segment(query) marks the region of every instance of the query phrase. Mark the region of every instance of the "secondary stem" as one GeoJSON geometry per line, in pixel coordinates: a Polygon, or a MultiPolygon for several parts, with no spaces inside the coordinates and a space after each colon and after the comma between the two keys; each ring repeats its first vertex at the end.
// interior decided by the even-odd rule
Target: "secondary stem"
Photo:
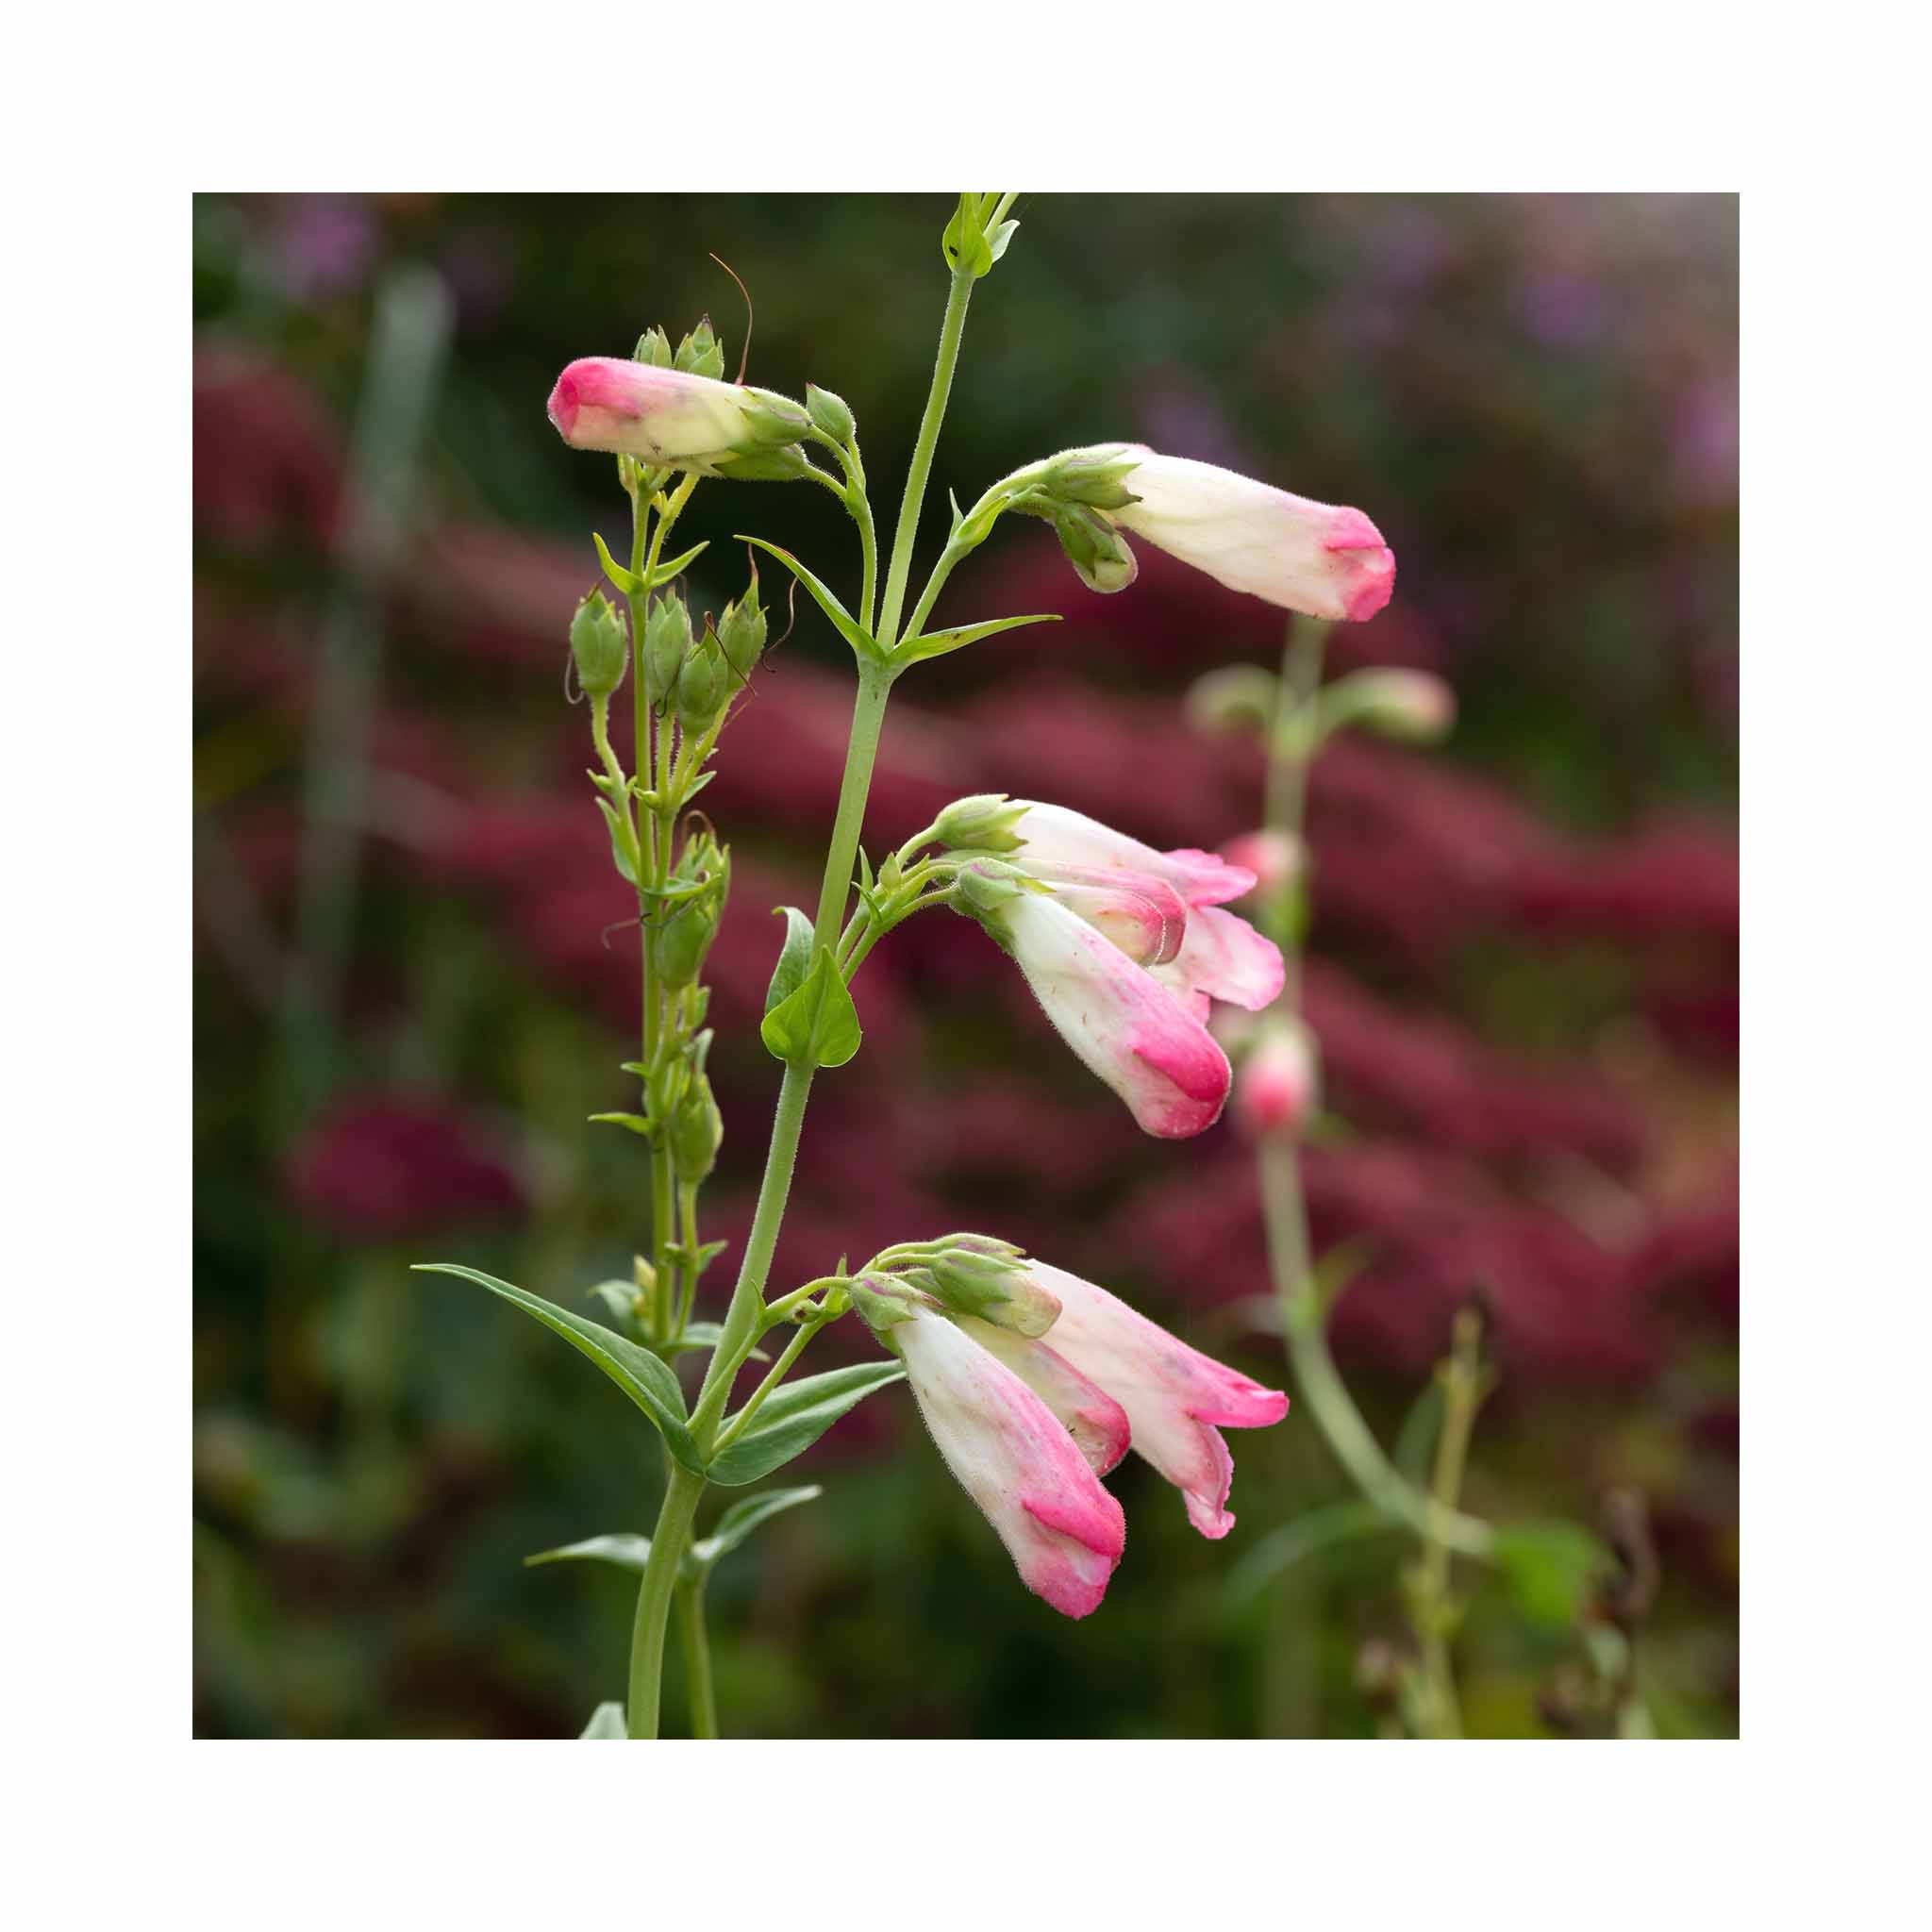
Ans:
{"type": "Polygon", "coordinates": [[[676,1586],[675,1598],[686,1666],[693,1736],[700,1739],[716,1739],[720,1736],[704,1607],[704,1583],[681,1582],[676,1586]]]}

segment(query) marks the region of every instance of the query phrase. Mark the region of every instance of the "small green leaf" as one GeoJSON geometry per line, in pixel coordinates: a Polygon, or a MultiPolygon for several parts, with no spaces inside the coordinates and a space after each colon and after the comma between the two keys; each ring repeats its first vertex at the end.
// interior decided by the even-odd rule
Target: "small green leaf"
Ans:
{"type": "Polygon", "coordinates": [[[1311,1510],[1261,1539],[1230,1572],[1224,1586],[1229,1598],[1237,1603],[1249,1598],[1272,1581],[1308,1557],[1344,1542],[1398,1527],[1367,1501],[1353,1498],[1311,1510]]]}
{"type": "Polygon", "coordinates": [[[676,1459],[692,1473],[703,1474],[703,1466],[688,1428],[682,1392],[674,1373],[661,1359],[614,1331],[497,1278],[459,1264],[415,1264],[413,1271],[447,1274],[483,1287],[529,1313],[591,1360],[633,1400],[659,1430],[676,1459]]]}
{"type": "Polygon", "coordinates": [[[592,1123],[618,1124],[642,1137],[650,1137],[654,1131],[652,1124],[647,1118],[632,1113],[619,1112],[600,1112],[586,1118],[592,1123]]]}
{"type": "Polygon", "coordinates": [[[787,932],[766,997],[764,1011],[768,1016],[805,982],[812,956],[813,927],[811,920],[795,906],[773,908],[787,919],[787,932]]]}
{"type": "Polygon", "coordinates": [[[990,242],[991,261],[996,262],[1003,257],[1019,225],[1018,220],[1008,220],[992,232],[990,242]]]}
{"type": "Polygon", "coordinates": [[[650,1540],[641,1534],[613,1533],[595,1537],[533,1554],[524,1558],[525,1567],[531,1567],[565,1560],[595,1560],[635,1572],[643,1571],[649,1556],[650,1540]]]}
{"type": "Polygon", "coordinates": [[[922,634],[900,642],[892,657],[909,661],[921,660],[955,651],[988,636],[1014,628],[1037,624],[1062,621],[1058,614],[1045,613],[1012,617],[922,634]]]}
{"type": "Polygon", "coordinates": [[[608,1701],[597,1706],[580,1737],[580,1740],[628,1740],[625,1708],[623,1704],[608,1701]]]}
{"type": "Polygon", "coordinates": [[[711,1534],[693,1545],[691,1553],[697,1563],[707,1569],[743,1542],[751,1533],[773,1516],[821,1497],[823,1487],[811,1485],[791,1489],[777,1490],[733,1504],[721,1516],[711,1534]]]}
{"type": "Polygon", "coordinates": [[[736,541],[750,542],[773,555],[785,564],[814,599],[854,651],[862,657],[875,658],[878,654],[873,640],[832,591],[793,555],[761,539],[740,536],[736,541]]]}
{"type": "MultiPolygon", "coordinates": [[[[674,580],[692,564],[709,543],[708,539],[670,560],[661,560],[648,575],[648,588],[655,590],[674,580]]],[[[640,578],[639,583],[642,588],[643,580],[640,578]]]]}
{"type": "Polygon", "coordinates": [[[790,1461],[815,1441],[832,1424],[873,1391],[903,1378],[904,1369],[895,1361],[859,1364],[783,1385],[763,1404],[748,1431],[718,1455],[704,1473],[711,1481],[729,1487],[750,1483],[790,1461]]]}
{"type": "Polygon", "coordinates": [[[771,1054],[788,1065],[835,1067],[848,1062],[858,1051],[863,1037],[850,993],[828,948],[819,946],[806,980],[769,1011],[761,1024],[761,1037],[771,1054]]]}
{"type": "MultiPolygon", "coordinates": [[[[661,1353],[667,1357],[705,1349],[715,1349],[723,1338],[722,1324],[710,1322],[690,1323],[678,1338],[663,1346],[661,1353]]],[[[755,1348],[750,1353],[750,1359],[768,1362],[771,1358],[767,1353],[755,1348]]],[[[721,1247],[725,1243],[710,1244],[721,1247]]]]}
{"type": "Polygon", "coordinates": [[[1494,1558],[1524,1615],[1535,1623],[1564,1626],[1576,1622],[1597,1582],[1616,1574],[1617,1561],[1602,1541],[1583,1525],[1562,1519],[1547,1519],[1497,1525],[1493,1548],[1494,1558]]]}
{"type": "Polygon", "coordinates": [[[1428,1485],[1430,1466],[1441,1427],[1444,1395],[1441,1384],[1432,1378],[1416,1397],[1398,1432],[1391,1458],[1400,1473],[1413,1488],[1425,1489],[1428,1485]]]}
{"type": "Polygon", "coordinates": [[[601,536],[593,533],[593,541],[607,575],[614,585],[628,596],[641,593],[644,584],[643,578],[615,561],[601,536]]]}
{"type": "Polygon", "coordinates": [[[628,884],[636,885],[635,868],[626,851],[625,824],[620,814],[606,799],[598,798],[596,802],[607,822],[610,838],[614,867],[628,884]]]}
{"type": "Polygon", "coordinates": [[[588,1292],[588,1297],[599,1300],[609,1312],[619,1332],[635,1339],[636,1307],[639,1291],[634,1282],[626,1279],[611,1279],[594,1285],[588,1292]]]}

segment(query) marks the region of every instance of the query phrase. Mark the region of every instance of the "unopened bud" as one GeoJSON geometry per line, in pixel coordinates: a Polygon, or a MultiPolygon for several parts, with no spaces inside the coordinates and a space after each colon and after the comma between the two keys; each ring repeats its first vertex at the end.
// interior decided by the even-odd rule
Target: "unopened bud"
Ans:
{"type": "Polygon", "coordinates": [[[841,444],[848,443],[856,434],[856,420],[850,407],[837,394],[808,383],[806,393],[807,408],[812,421],[820,430],[841,444]]]}
{"type": "Polygon", "coordinates": [[[1245,730],[1267,731],[1274,723],[1279,701],[1279,681],[1274,675],[1257,666],[1233,666],[1208,674],[1195,681],[1187,694],[1186,707],[1190,721],[1205,732],[1221,733],[1245,730]]]}
{"type": "Polygon", "coordinates": [[[1235,1074],[1233,1101],[1237,1118],[1250,1139],[1300,1138],[1315,1113],[1320,1081],[1313,1036],[1297,1021],[1270,1021],[1242,1058],[1235,1074]]]}
{"type": "Polygon", "coordinates": [[[1306,867],[1306,852],[1301,839],[1290,832],[1263,829],[1241,836],[1223,844],[1222,857],[1229,863],[1251,871],[1256,876],[1256,892],[1269,897],[1287,889],[1302,876],[1306,867]]]}
{"type": "Polygon", "coordinates": [[[1099,511],[1078,503],[1056,508],[1052,520],[1062,548],[1083,582],[1091,590],[1109,594],[1125,589],[1134,582],[1139,569],[1132,551],[1111,522],[1099,511]]]}
{"type": "Polygon", "coordinates": [[[960,868],[956,880],[956,891],[962,909],[985,921],[1029,889],[1024,874],[998,859],[975,860],[960,868]]]}
{"type": "Polygon", "coordinates": [[[934,837],[941,845],[996,852],[1017,851],[1025,841],[1015,833],[1028,808],[1009,803],[1008,793],[968,795],[948,805],[934,823],[934,837]]]}
{"type": "Polygon", "coordinates": [[[676,350],[674,365],[679,371],[716,379],[722,378],[724,367],[724,352],[708,316],[703,318],[697,327],[683,338],[676,350]]]}
{"type": "Polygon", "coordinates": [[[680,596],[668,592],[653,597],[647,616],[642,655],[648,699],[655,708],[663,706],[676,688],[683,664],[691,648],[691,631],[688,611],[680,596]]]}
{"type": "Polygon", "coordinates": [[[671,1118],[669,1142],[680,1183],[693,1183],[704,1180],[712,1171],[723,1138],[723,1120],[708,1079],[700,1073],[691,1082],[686,1095],[671,1118]]]}
{"type": "Polygon", "coordinates": [[[662,328],[655,325],[639,337],[632,359],[661,368],[673,367],[673,352],[666,334],[662,328]]]}
{"type": "Polygon", "coordinates": [[[664,987],[676,991],[696,983],[721,920],[729,884],[729,852],[707,838],[687,847],[673,876],[673,884],[694,886],[698,889],[671,900],[662,917],[650,925],[648,941],[654,973],[664,987]]]}
{"type": "Polygon", "coordinates": [[[1036,467],[1037,488],[1058,503],[1085,505],[1101,510],[1122,509],[1137,500],[1131,487],[1131,475],[1143,451],[1115,442],[1062,452],[1036,467]]]}
{"type": "Polygon", "coordinates": [[[768,625],[758,596],[758,580],[755,568],[744,598],[727,605],[717,625],[717,636],[725,658],[740,684],[748,680],[765,648],[768,625]]]}
{"type": "Polygon", "coordinates": [[[570,642],[578,682],[583,691],[593,699],[608,697],[623,683],[628,658],[628,638],[622,617],[600,591],[593,591],[578,604],[570,627],[570,642]]]}
{"type": "Polygon", "coordinates": [[[685,657],[678,677],[675,698],[678,722],[688,736],[701,736],[718,717],[733,688],[728,668],[715,633],[708,627],[704,636],[695,640],[685,657]]]}
{"type": "Polygon", "coordinates": [[[641,1294],[648,1294],[654,1291],[656,1284],[656,1272],[652,1262],[643,1256],[633,1254],[633,1281],[641,1294]]]}
{"type": "Polygon", "coordinates": [[[889,1275],[864,1275],[851,1280],[849,1291],[852,1306],[874,1335],[891,1346],[890,1329],[909,1318],[924,1298],[916,1295],[889,1275]]]}
{"type": "Polygon", "coordinates": [[[1447,736],[1457,715],[1454,693],[1443,680],[1428,672],[1402,669],[1374,669],[1353,673],[1326,688],[1321,694],[1323,723],[1328,730],[1351,724],[1389,739],[1413,742],[1435,742],[1447,736]]]}

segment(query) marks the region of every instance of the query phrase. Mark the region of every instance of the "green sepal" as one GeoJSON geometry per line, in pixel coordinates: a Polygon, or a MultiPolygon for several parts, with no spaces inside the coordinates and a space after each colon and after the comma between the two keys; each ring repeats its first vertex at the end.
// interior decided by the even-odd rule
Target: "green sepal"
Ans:
{"type": "Polygon", "coordinates": [[[775,1515],[819,1498],[824,1491],[818,1484],[774,1491],[758,1496],[743,1499],[728,1507],[719,1519],[710,1535],[693,1543],[691,1554],[700,1567],[708,1571],[719,1558],[740,1546],[757,1528],[775,1515]]]}
{"type": "Polygon", "coordinates": [[[832,591],[791,553],[760,539],[741,536],[737,541],[753,543],[779,559],[807,590],[852,649],[861,657],[876,658],[879,655],[874,641],[832,591]]]}
{"type": "Polygon", "coordinates": [[[613,861],[616,870],[626,882],[636,886],[635,866],[625,847],[626,828],[623,818],[606,799],[600,797],[595,801],[606,819],[609,833],[613,861]]]}
{"type": "Polygon", "coordinates": [[[863,1038],[852,998],[829,949],[820,944],[805,980],[767,1013],[760,1026],[762,1040],[773,1056],[788,1064],[826,1068],[843,1065],[857,1054],[863,1038]]]}
{"type": "Polygon", "coordinates": [[[622,1704],[608,1700],[597,1707],[580,1736],[580,1740],[628,1740],[625,1707],[622,1704]]]}
{"type": "Polygon", "coordinates": [[[1546,1519],[1499,1524],[1494,1532],[1493,1556],[1522,1612],[1532,1622],[1548,1625],[1568,1625],[1577,1621],[1597,1586],[1617,1574],[1617,1560],[1600,1538],[1580,1524],[1561,1519],[1546,1519]]]}
{"type": "Polygon", "coordinates": [[[675,1458],[693,1474],[703,1474],[703,1465],[688,1427],[682,1392],[674,1373],[661,1359],[612,1330],[495,1277],[461,1264],[414,1264],[412,1272],[438,1272],[471,1281],[524,1309],[587,1357],[627,1394],[659,1430],[675,1458]]]}
{"type": "Polygon", "coordinates": [[[586,1118],[591,1123],[620,1125],[641,1137],[649,1138],[656,1132],[653,1124],[648,1118],[633,1113],[618,1111],[597,1113],[586,1118]]]}
{"type": "Polygon", "coordinates": [[[904,1377],[904,1369],[895,1361],[853,1365],[782,1386],[762,1405],[748,1431],[719,1454],[703,1473],[710,1481],[725,1486],[740,1486],[756,1480],[795,1457],[813,1443],[836,1421],[874,1391],[904,1377]]]}
{"type": "Polygon", "coordinates": [[[803,984],[810,964],[814,933],[811,920],[797,907],[780,907],[773,909],[787,919],[787,933],[766,995],[764,1013],[769,1015],[803,984]]]}
{"type": "Polygon", "coordinates": [[[593,532],[592,540],[607,575],[613,584],[627,596],[634,596],[641,593],[646,586],[644,578],[615,561],[601,536],[593,532]]]}
{"type": "Polygon", "coordinates": [[[1041,623],[1063,621],[1058,613],[1043,613],[1012,617],[926,633],[903,641],[892,653],[895,660],[916,661],[950,653],[995,633],[1041,623]]]}

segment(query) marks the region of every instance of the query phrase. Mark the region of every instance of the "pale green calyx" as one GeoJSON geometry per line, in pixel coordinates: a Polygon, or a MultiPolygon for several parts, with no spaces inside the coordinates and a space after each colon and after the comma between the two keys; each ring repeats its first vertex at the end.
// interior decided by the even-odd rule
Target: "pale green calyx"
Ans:
{"type": "Polygon", "coordinates": [[[949,804],[934,822],[933,840],[946,847],[1000,853],[1016,851],[1025,842],[1016,833],[1028,807],[1011,803],[1007,793],[991,793],[967,796],[949,804]]]}

